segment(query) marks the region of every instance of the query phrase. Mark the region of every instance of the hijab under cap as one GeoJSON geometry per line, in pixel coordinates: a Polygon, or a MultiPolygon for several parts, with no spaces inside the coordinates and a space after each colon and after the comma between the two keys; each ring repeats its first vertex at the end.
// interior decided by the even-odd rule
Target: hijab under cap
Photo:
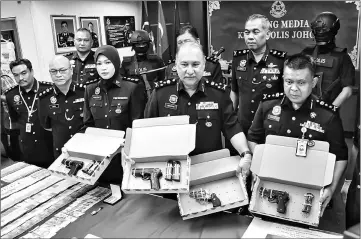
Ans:
{"type": "Polygon", "coordinates": [[[95,63],[97,60],[98,56],[102,54],[103,55],[105,56],[111,61],[115,68],[115,72],[113,76],[112,76],[110,80],[112,80],[118,76],[119,75],[120,67],[121,67],[120,62],[121,64],[119,54],[115,47],[107,45],[105,45],[100,47],[96,50],[94,57],[95,63]]]}

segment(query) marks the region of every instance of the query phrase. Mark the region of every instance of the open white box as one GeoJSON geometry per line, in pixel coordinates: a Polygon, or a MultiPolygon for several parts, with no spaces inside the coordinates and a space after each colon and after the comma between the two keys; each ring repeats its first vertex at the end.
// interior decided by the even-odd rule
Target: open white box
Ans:
{"type": "Polygon", "coordinates": [[[171,116],[169,117],[163,117],[133,120],[133,127],[127,129],[125,144],[124,149],[123,166],[124,172],[122,186],[123,191],[127,194],[144,193],[188,193],[189,187],[190,159],[188,155],[195,147],[195,142],[196,124],[189,124],[189,116],[171,116]],[[140,177],[136,178],[131,173],[133,168],[159,168],[162,172],[163,176],[159,177],[160,186],[159,190],[151,189],[150,180],[144,180],[140,177]],[[181,162],[180,173],[180,182],[165,180],[165,173],[168,160],[175,160],[181,162]],[[125,156],[132,160],[124,160],[125,156]],[[133,165],[130,161],[134,161],[133,165]]]}
{"type": "Polygon", "coordinates": [[[236,176],[236,169],[240,161],[240,156],[233,156],[231,157],[228,149],[225,149],[198,155],[191,157],[190,192],[201,188],[207,190],[211,193],[215,193],[221,202],[221,206],[214,208],[212,203],[202,204],[198,203],[195,199],[191,198],[188,193],[178,194],[178,203],[181,215],[184,221],[185,220],[196,217],[198,217],[242,206],[248,204],[248,198],[246,189],[243,180],[236,176]]]}
{"type": "Polygon", "coordinates": [[[252,172],[258,175],[259,179],[256,183],[254,187],[249,207],[250,212],[255,214],[278,218],[285,220],[313,226],[318,226],[319,222],[320,208],[319,201],[322,188],[332,183],[334,167],[336,158],[334,154],[329,153],[329,142],[316,141],[314,146],[308,148],[306,157],[301,157],[295,156],[296,152],[297,138],[269,135],[266,139],[266,143],[261,145],[257,145],[254,151],[251,168],[252,172]],[[286,214],[277,213],[277,204],[269,202],[266,198],[262,198],[260,191],[261,187],[274,190],[285,191],[289,193],[289,200],[286,206],[286,214]],[[302,210],[305,199],[304,194],[311,192],[314,196],[310,213],[303,213],[302,210]]]}
{"type": "Polygon", "coordinates": [[[122,146],[124,146],[124,131],[104,129],[88,127],[84,133],[77,133],[66,143],[62,149],[62,153],[48,169],[55,175],[67,179],[73,180],[87,184],[93,185],[98,179],[110,163],[113,157],[121,151],[122,146]],[[69,159],[77,161],[82,161],[84,164],[83,168],[85,168],[94,161],[101,162],[91,175],[86,174],[80,170],[78,172],[75,176],[71,175],[68,175],[69,169],[62,163],[63,159],[69,159]]]}

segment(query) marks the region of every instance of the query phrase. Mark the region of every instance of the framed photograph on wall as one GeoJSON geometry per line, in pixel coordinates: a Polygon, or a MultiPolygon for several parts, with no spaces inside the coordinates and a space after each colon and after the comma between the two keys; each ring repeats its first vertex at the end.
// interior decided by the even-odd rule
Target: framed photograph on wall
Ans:
{"type": "Polygon", "coordinates": [[[102,39],[100,27],[100,18],[98,17],[79,17],[79,21],[80,27],[85,28],[86,28],[91,32],[92,40],[93,38],[93,43],[92,48],[97,48],[101,46],[102,46],[102,39]]]}
{"type": "Polygon", "coordinates": [[[52,28],[54,43],[55,54],[57,54],[69,52],[74,51],[76,50],[74,44],[74,36],[77,28],[76,23],[76,18],[75,16],[57,15],[52,15],[50,16],[51,20],[52,28]]]}
{"type": "Polygon", "coordinates": [[[130,38],[132,34],[132,33],[135,29],[135,20],[134,16],[104,16],[105,32],[106,40],[106,44],[109,45],[113,46],[116,48],[128,47],[131,46],[130,43],[130,38]]]}

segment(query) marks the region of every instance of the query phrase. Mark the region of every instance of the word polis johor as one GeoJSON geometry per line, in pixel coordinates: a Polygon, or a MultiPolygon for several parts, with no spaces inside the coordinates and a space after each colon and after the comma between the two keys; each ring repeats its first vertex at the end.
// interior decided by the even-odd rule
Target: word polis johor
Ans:
{"type": "MultiPolygon", "coordinates": [[[[270,21],[271,28],[270,38],[275,39],[286,39],[290,38],[295,39],[313,38],[312,32],[310,30],[310,26],[307,20],[276,20],[274,21],[270,21]],[[286,30],[276,31],[271,29],[274,28],[272,29],[285,28],[305,28],[305,30],[304,31],[296,30],[286,30]]],[[[238,38],[244,38],[244,32],[238,32],[238,38]]]]}

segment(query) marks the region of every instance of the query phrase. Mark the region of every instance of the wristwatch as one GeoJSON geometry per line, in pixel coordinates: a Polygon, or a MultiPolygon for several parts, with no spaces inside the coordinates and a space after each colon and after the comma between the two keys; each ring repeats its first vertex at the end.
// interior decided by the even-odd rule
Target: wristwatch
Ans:
{"type": "Polygon", "coordinates": [[[250,154],[252,156],[253,155],[251,151],[247,150],[240,154],[240,157],[243,158],[246,154],[250,154]]]}

